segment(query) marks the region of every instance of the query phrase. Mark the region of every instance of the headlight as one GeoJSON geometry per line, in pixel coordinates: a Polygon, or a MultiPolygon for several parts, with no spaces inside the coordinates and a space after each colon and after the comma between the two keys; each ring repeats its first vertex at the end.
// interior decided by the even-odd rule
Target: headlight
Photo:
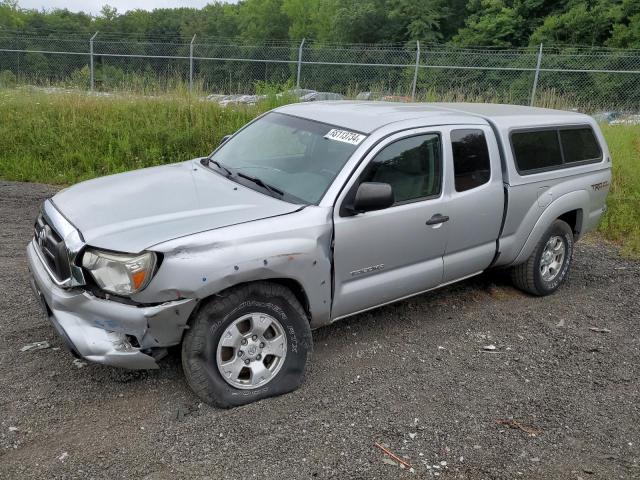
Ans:
{"type": "Polygon", "coordinates": [[[156,262],[156,255],[152,252],[147,252],[140,254],[122,254],[90,249],[83,254],[82,266],[88,270],[100,288],[111,293],[119,295],[130,295],[139,291],[146,287],[153,275],[156,262]]]}

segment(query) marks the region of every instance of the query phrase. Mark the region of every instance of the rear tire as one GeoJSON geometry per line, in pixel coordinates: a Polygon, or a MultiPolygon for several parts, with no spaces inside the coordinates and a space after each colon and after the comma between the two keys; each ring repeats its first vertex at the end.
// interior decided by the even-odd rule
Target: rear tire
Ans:
{"type": "Polygon", "coordinates": [[[312,341],[309,322],[304,310],[292,292],[282,285],[266,282],[256,282],[228,290],[212,298],[198,310],[182,342],[182,365],[188,385],[204,402],[222,408],[231,408],[293,391],[301,384],[312,350],[312,341]]]}
{"type": "Polygon", "coordinates": [[[511,269],[512,282],[519,289],[536,296],[545,296],[553,293],[565,282],[569,272],[572,258],[574,241],[573,233],[569,225],[564,221],[556,220],[544,234],[525,263],[516,266],[511,269]]]}

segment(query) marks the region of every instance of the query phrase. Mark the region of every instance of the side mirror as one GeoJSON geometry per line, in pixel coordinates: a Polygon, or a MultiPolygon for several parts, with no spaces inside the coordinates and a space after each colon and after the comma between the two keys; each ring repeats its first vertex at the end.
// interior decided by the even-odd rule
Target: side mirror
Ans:
{"type": "Polygon", "coordinates": [[[219,144],[219,146],[224,144],[232,135],[227,135],[223,136],[219,144]]]}
{"type": "Polygon", "coordinates": [[[391,185],[386,183],[370,182],[362,182],[359,186],[356,192],[351,210],[355,214],[384,209],[394,205],[395,199],[391,185]]]}

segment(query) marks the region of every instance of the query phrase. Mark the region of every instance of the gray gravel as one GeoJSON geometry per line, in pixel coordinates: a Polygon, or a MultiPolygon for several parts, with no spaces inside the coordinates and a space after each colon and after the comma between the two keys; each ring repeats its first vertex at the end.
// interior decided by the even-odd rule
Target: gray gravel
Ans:
{"type": "Polygon", "coordinates": [[[312,370],[300,391],[233,410],[217,410],[199,403],[184,383],[177,351],[170,354],[156,372],[132,372],[93,365],[78,368],[39,310],[27,283],[24,250],[40,202],[56,190],[50,186],[0,182],[0,416],[0,478],[276,478],[536,478],[583,479],[640,478],[640,263],[620,257],[614,247],[592,238],[577,245],[570,281],[558,294],[545,298],[532,298],[513,289],[500,273],[488,274],[314,331],[315,350],[312,370]],[[382,444],[412,465],[414,472],[389,464],[374,442],[382,444]],[[51,347],[21,352],[23,345],[45,341],[51,347]],[[609,329],[609,333],[592,331],[591,327],[609,329]]]}

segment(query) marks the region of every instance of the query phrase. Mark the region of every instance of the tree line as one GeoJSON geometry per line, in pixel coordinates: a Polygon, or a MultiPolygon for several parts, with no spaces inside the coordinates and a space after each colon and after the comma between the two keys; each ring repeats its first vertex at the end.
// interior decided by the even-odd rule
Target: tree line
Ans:
{"type": "Polygon", "coordinates": [[[195,34],[206,37],[228,37],[251,41],[312,39],[319,42],[380,44],[385,43],[409,43],[418,40],[428,43],[446,43],[458,46],[522,47],[542,43],[549,45],[581,45],[623,48],[640,48],[640,0],[242,0],[234,4],[215,1],[200,9],[190,8],[157,9],[152,11],[136,10],[121,13],[106,4],[97,16],[60,9],[41,11],[21,8],[17,0],[0,0],[0,32],[35,32],[46,35],[62,32],[87,33],[100,32],[157,39],[188,38],[195,34]]]}

